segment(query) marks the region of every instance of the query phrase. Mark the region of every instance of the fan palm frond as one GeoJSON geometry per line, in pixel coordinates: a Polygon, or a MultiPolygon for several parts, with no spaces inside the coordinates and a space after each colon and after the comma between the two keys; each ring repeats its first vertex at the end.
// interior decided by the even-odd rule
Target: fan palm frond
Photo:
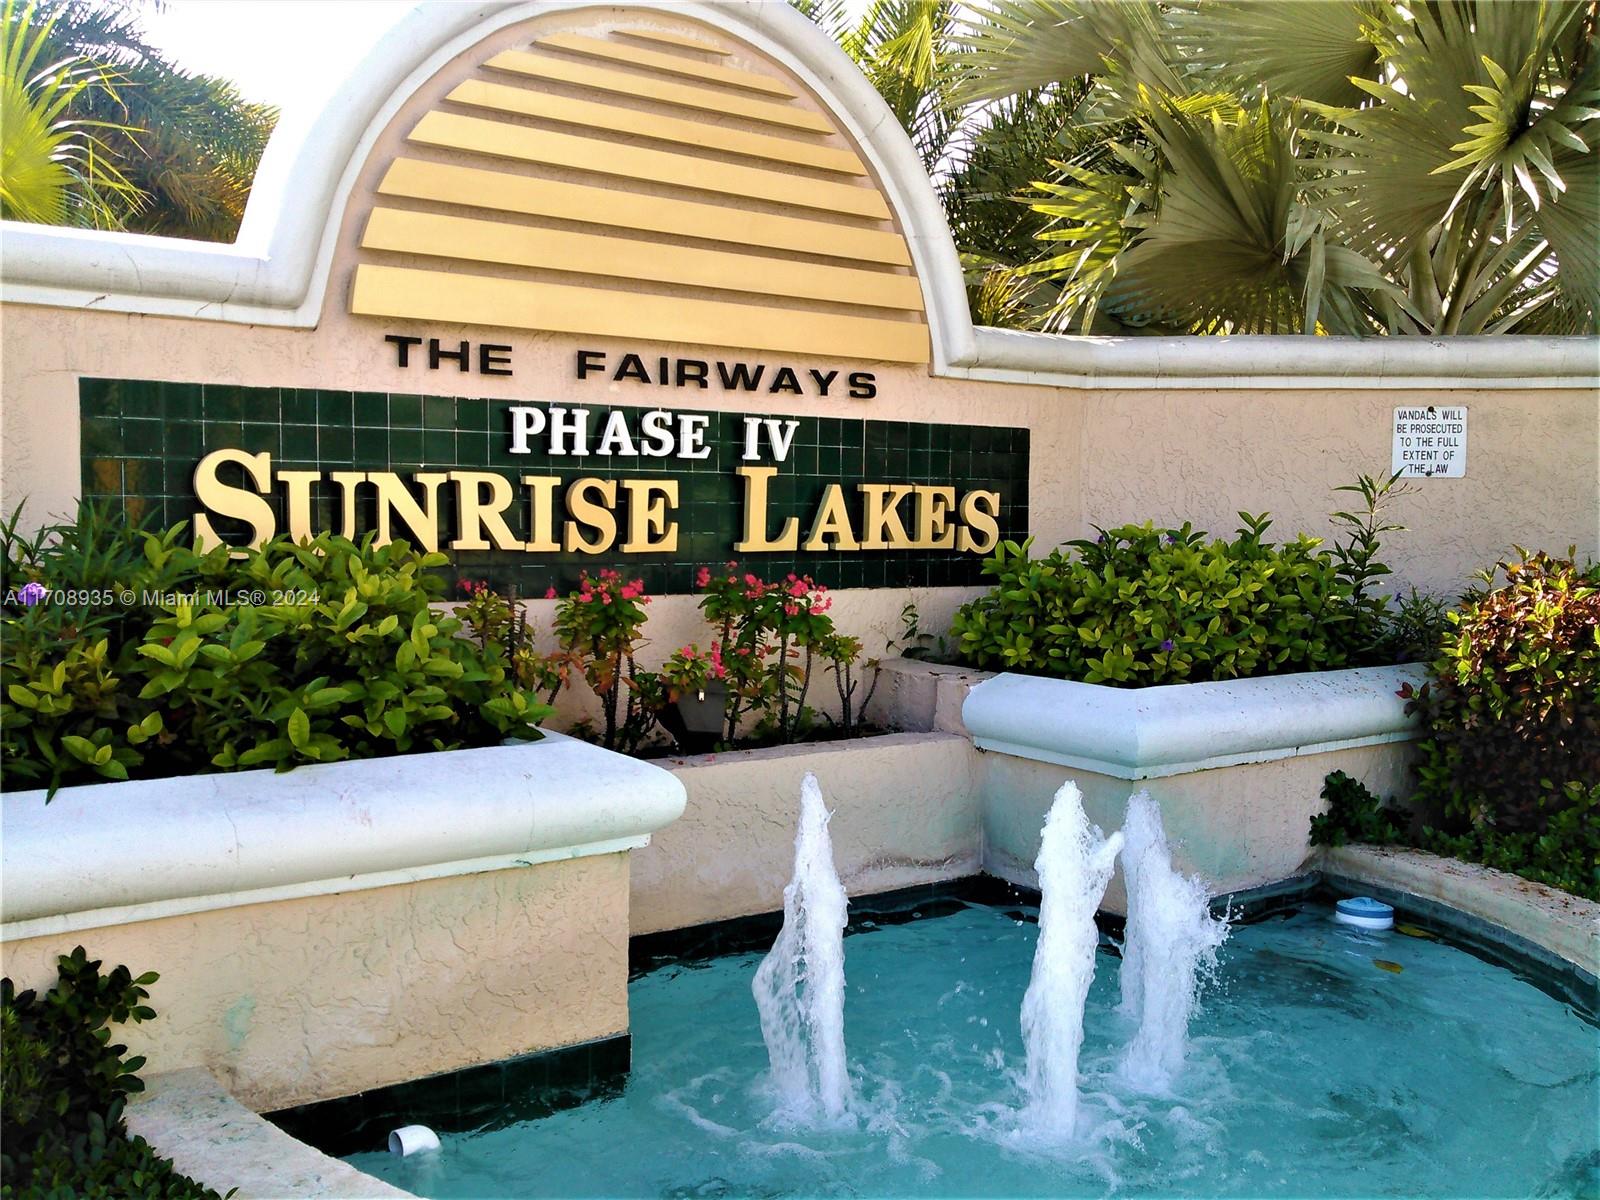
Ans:
{"type": "Polygon", "coordinates": [[[1383,20],[1378,0],[1193,0],[1170,11],[1176,42],[1186,51],[1189,65],[1215,79],[1234,83],[1248,94],[1260,92],[1342,106],[1358,105],[1365,96],[1352,78],[1376,80],[1381,59],[1372,33],[1383,20]]]}

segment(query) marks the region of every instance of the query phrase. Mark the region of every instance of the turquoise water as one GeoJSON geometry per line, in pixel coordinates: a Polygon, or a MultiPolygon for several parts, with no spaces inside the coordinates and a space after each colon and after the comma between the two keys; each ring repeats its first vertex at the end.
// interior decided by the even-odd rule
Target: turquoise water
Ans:
{"type": "Polygon", "coordinates": [[[417,1194],[435,1197],[1009,1196],[1600,1196],[1600,1031],[1527,981],[1436,940],[1345,930],[1320,906],[1234,929],[1193,1023],[1186,1070],[1170,1095],[1139,1095],[1117,1079],[1117,1057],[1131,1031],[1116,1013],[1118,959],[1102,951],[1087,1007],[1080,1134],[1069,1144],[1033,1145],[1016,1131],[1024,1053],[1017,1021],[1038,930],[1012,910],[975,906],[850,936],[846,942],[846,1035],[856,1101],[849,1127],[825,1131],[776,1128],[759,1082],[767,1063],[750,989],[757,953],[660,968],[631,983],[633,1070],[623,1094],[535,1120],[447,1136],[438,1155],[402,1160],[378,1151],[346,1160],[417,1194]]]}

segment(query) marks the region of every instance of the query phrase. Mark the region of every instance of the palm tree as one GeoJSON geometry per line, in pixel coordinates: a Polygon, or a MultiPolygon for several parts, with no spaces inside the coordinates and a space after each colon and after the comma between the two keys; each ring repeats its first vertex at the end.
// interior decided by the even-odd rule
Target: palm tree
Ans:
{"type": "Polygon", "coordinates": [[[1038,173],[1039,164],[1064,152],[1066,132],[1087,89],[1077,84],[1045,86],[981,106],[961,101],[954,95],[955,65],[963,27],[958,0],[874,0],[854,19],[843,0],[789,0],[835,40],[874,85],[911,140],[941,200],[966,271],[970,304],[981,323],[1000,325],[1028,324],[1038,319],[1035,280],[1014,270],[1035,257],[1035,241],[1049,220],[1018,197],[1038,173]]]}
{"type": "MultiPolygon", "coordinates": [[[[74,64],[73,70],[102,83],[77,89],[57,114],[95,131],[92,143],[101,164],[110,164],[129,187],[100,209],[100,224],[141,232],[225,241],[237,232],[256,165],[277,117],[276,109],[244,100],[229,81],[182,71],[142,38],[138,8],[110,0],[35,0],[23,14],[33,22],[43,61],[74,64]]],[[[7,0],[6,23],[9,37],[16,19],[7,0]]],[[[38,159],[32,151],[17,164],[38,159]]]]}
{"type": "Polygon", "coordinates": [[[115,94],[106,72],[74,56],[56,57],[51,40],[54,19],[41,15],[32,3],[18,11],[13,0],[6,0],[0,12],[0,217],[42,223],[118,227],[139,196],[114,165],[101,137],[106,124],[73,115],[99,92],[114,100],[115,94]]]}
{"type": "Polygon", "coordinates": [[[1594,331],[1600,306],[1600,194],[1596,0],[1276,0],[987,0],[970,8],[953,94],[965,101],[994,100],[1080,79],[1089,87],[1066,153],[1048,160],[1054,174],[1035,185],[1033,209],[1050,223],[1039,235],[1055,252],[1022,268],[1054,292],[1044,328],[1123,331],[1443,334],[1594,331]]]}

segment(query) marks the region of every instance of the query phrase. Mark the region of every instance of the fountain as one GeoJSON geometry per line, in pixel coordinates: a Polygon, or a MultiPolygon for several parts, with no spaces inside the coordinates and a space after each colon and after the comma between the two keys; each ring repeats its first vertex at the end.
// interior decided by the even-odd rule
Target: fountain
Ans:
{"type": "Polygon", "coordinates": [[[845,1115],[851,1097],[845,1057],[843,1011],[844,998],[843,933],[847,919],[847,896],[835,870],[826,808],[815,776],[808,772],[803,779],[792,879],[784,890],[784,921],[778,937],[757,970],[752,986],[771,1069],[771,1080],[778,1097],[778,1113],[783,1119],[808,1124],[839,1122],[845,1115]]]}
{"type": "Polygon", "coordinates": [[[1021,1017],[1027,1059],[1025,1125],[1053,1137],[1070,1137],[1075,1129],[1078,1103],[1078,1059],[1083,1037],[1084,1007],[1094,972],[1098,934],[1094,917],[1124,838],[1120,831],[1107,837],[1086,818],[1077,786],[1068,781],[1057,792],[1044,824],[1036,868],[1041,892],[1038,941],[1021,1017]]]}
{"type": "Polygon", "coordinates": [[[1126,844],[1122,855],[1127,895],[1127,915],[1121,972],[1121,1013],[1139,1023],[1119,1068],[1127,1081],[1146,1091],[1166,1090],[1182,1066],[1187,1046],[1187,1028],[1196,1001],[1200,966],[1215,962],[1215,952],[1227,936],[1228,924],[1209,915],[1209,892],[1199,876],[1183,876],[1174,870],[1158,804],[1144,790],[1130,797],[1123,828],[1126,844]]]}

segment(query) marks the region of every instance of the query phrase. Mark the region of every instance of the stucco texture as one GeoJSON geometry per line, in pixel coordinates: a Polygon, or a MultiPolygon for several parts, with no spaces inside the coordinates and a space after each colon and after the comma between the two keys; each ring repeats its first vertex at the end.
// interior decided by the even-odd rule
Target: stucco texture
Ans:
{"type": "Polygon", "coordinates": [[[160,1070],[203,1066],[247,1107],[267,1111],[624,1032],[627,1028],[627,854],[611,854],[314,898],[259,904],[4,944],[0,965],[19,987],[49,986],[55,979],[55,958],[81,943],[93,958],[162,976],[150,989],[156,1020],[120,1028],[117,1035],[160,1070]]]}
{"type": "MultiPolygon", "coordinates": [[[[1326,808],[1320,796],[1326,774],[1341,769],[1383,797],[1409,789],[1409,764],[1415,751],[1408,743],[1389,743],[1131,782],[1077,769],[984,752],[984,870],[1012,882],[1037,887],[1034,869],[1044,817],[1058,787],[1070,780],[1079,786],[1088,818],[1106,832],[1121,828],[1129,795],[1145,789],[1160,805],[1176,868],[1202,876],[1213,895],[1271,883],[1300,873],[1310,856],[1309,819],[1326,808]]],[[[1125,913],[1126,899],[1120,862],[1101,906],[1111,912],[1125,913]]]]}
{"type": "Polygon", "coordinates": [[[977,753],[966,738],[947,734],[904,734],[831,744],[697,757],[668,763],[689,793],[684,817],[652,836],[651,845],[632,854],[631,932],[639,934],[782,909],[782,890],[791,877],[801,781],[807,771],[815,772],[832,815],[829,825],[837,870],[848,893],[864,895],[969,875],[978,869],[980,813],[977,753]]]}

